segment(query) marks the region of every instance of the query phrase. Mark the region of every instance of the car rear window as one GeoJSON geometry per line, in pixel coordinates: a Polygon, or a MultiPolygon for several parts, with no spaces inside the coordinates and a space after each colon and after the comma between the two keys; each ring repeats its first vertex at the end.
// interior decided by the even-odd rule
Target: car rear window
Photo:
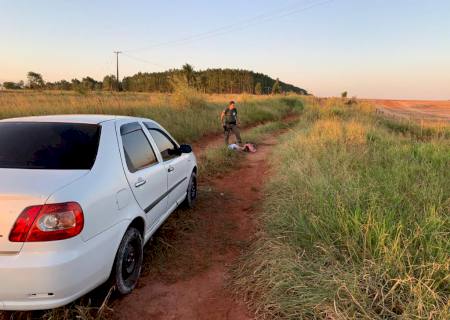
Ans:
{"type": "Polygon", "coordinates": [[[87,170],[92,168],[96,158],[101,130],[99,125],[88,124],[62,123],[22,122],[4,122],[0,124],[0,168],[37,169],[87,170]]]}

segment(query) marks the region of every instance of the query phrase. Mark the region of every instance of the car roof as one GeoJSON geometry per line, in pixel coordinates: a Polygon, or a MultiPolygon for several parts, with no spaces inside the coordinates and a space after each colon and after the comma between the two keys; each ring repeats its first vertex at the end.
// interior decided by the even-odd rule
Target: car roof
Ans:
{"type": "Polygon", "coordinates": [[[130,117],[126,116],[104,115],[93,115],[85,114],[87,115],[79,114],[70,114],[66,115],[54,115],[38,116],[20,117],[0,120],[0,122],[51,122],[72,123],[95,124],[99,124],[103,122],[119,119],[133,119],[138,120],[141,118],[130,117]]]}

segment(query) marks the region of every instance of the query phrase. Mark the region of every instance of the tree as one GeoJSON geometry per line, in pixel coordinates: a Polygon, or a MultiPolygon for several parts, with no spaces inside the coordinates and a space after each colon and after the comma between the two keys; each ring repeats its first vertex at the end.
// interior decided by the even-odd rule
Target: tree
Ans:
{"type": "Polygon", "coordinates": [[[81,82],[81,86],[85,89],[90,91],[95,90],[97,85],[97,81],[90,77],[84,77],[81,82]]]}
{"type": "Polygon", "coordinates": [[[56,83],[56,88],[60,90],[71,90],[71,83],[69,83],[69,82],[65,80],[62,80],[56,83]]]}
{"type": "Polygon", "coordinates": [[[57,89],[56,83],[48,82],[46,82],[45,85],[45,89],[50,90],[57,89]]]}
{"type": "Polygon", "coordinates": [[[192,85],[195,79],[194,78],[194,69],[191,64],[186,63],[186,64],[182,66],[182,70],[186,78],[187,82],[189,86],[193,86],[192,85]]]}
{"type": "Polygon", "coordinates": [[[23,81],[22,81],[18,83],[12,82],[5,82],[3,83],[3,87],[6,89],[15,90],[24,88],[23,87],[23,81]]]}
{"type": "MultiPolygon", "coordinates": [[[[104,77],[102,84],[102,89],[111,91],[116,88],[117,85],[116,76],[112,75],[108,75],[104,77]]],[[[128,85],[128,77],[124,79],[124,82],[127,83],[127,87],[128,85]]]]}
{"type": "Polygon", "coordinates": [[[41,74],[30,71],[27,75],[28,83],[28,87],[31,89],[40,89],[44,88],[45,84],[45,83],[41,74]]]}
{"type": "Polygon", "coordinates": [[[279,80],[278,77],[272,87],[272,94],[279,94],[281,93],[281,89],[279,80]]]}
{"type": "Polygon", "coordinates": [[[71,82],[71,86],[72,90],[76,90],[75,91],[80,89],[81,86],[81,82],[77,79],[72,79],[71,82]]]}
{"type": "Polygon", "coordinates": [[[256,83],[254,91],[256,92],[253,92],[257,95],[261,95],[262,93],[262,86],[260,82],[256,83]]]}
{"type": "Polygon", "coordinates": [[[208,82],[208,78],[206,74],[204,72],[200,77],[200,85],[201,91],[205,93],[207,92],[208,82]]]}
{"type": "MultiPolygon", "coordinates": [[[[122,80],[121,84],[122,86],[122,90],[127,91],[132,91],[130,85],[131,85],[130,78],[128,77],[124,77],[122,80]]],[[[102,84],[102,89],[105,90],[104,83],[105,85],[105,77],[102,84]]]]}
{"type": "Polygon", "coordinates": [[[348,93],[349,92],[345,91],[341,93],[341,97],[345,99],[346,97],[347,99],[348,94],[348,93]]]}
{"type": "MultiPolygon", "coordinates": [[[[187,82],[188,77],[190,80],[189,86],[194,88],[201,92],[208,93],[255,93],[255,84],[260,83],[262,93],[269,94],[276,80],[266,75],[247,70],[231,69],[209,69],[202,71],[193,71],[189,65],[185,65],[183,69],[174,69],[163,72],[147,73],[138,73],[132,76],[126,77],[122,80],[124,90],[128,91],[151,92],[171,92],[172,88],[171,79],[181,76],[187,82]]],[[[297,94],[307,95],[307,90],[279,81],[280,92],[293,92],[297,94]]]]}
{"type": "MultiPolygon", "coordinates": [[[[209,69],[201,71],[195,71],[191,65],[186,64],[179,69],[173,69],[162,72],[145,73],[139,72],[131,76],[124,77],[120,84],[120,90],[142,92],[159,92],[164,93],[173,92],[173,79],[176,78],[184,81],[189,88],[202,92],[211,94],[218,93],[229,93],[238,94],[245,93],[270,94],[271,89],[275,86],[274,93],[289,92],[293,92],[297,94],[306,95],[307,91],[296,86],[272,78],[264,74],[254,72],[249,70],[231,69],[209,69]]],[[[34,89],[39,87],[57,90],[74,90],[84,93],[89,90],[117,90],[117,81],[115,75],[106,75],[101,82],[95,80],[90,77],[85,77],[81,81],[74,79],[70,82],[63,80],[56,82],[47,82],[44,86],[42,78],[39,74],[32,73],[29,82],[34,89]]]]}

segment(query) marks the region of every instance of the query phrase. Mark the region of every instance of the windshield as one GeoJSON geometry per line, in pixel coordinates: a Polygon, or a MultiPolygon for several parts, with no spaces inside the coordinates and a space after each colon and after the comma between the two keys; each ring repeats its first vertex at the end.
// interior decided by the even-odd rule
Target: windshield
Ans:
{"type": "Polygon", "coordinates": [[[59,123],[25,122],[0,122],[0,168],[37,169],[48,169],[81,170],[91,169],[95,161],[99,142],[100,132],[100,126],[91,124],[59,123]]]}

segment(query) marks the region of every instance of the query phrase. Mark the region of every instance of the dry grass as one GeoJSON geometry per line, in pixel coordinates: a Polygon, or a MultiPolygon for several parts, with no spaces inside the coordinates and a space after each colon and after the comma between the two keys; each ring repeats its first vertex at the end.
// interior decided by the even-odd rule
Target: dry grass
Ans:
{"type": "MultiPolygon", "coordinates": [[[[0,92],[0,118],[27,115],[63,113],[109,113],[152,117],[162,124],[178,138],[197,139],[204,134],[220,130],[218,119],[220,112],[230,97],[199,95],[189,101],[182,97],[190,92],[182,90],[172,96],[140,93],[94,93],[86,95],[70,92],[0,92]],[[187,104],[178,104],[173,101],[183,101],[187,104]]],[[[186,211],[178,209],[155,235],[152,243],[147,246],[143,274],[149,277],[161,277],[164,273],[166,282],[177,275],[177,270],[184,270],[186,275],[198,272],[208,267],[207,258],[200,264],[191,259],[192,252],[188,250],[182,252],[175,250],[191,234],[205,231],[205,222],[194,215],[205,206],[223,197],[206,186],[202,186],[198,209],[186,211]],[[167,270],[167,264],[173,265],[173,269],[167,270]]],[[[260,136],[284,127],[278,120],[292,113],[299,112],[302,108],[301,102],[295,98],[282,98],[241,96],[237,98],[242,123],[247,124],[276,120],[245,132],[253,139],[258,140],[260,136]]],[[[106,288],[100,288],[68,306],[42,312],[28,312],[0,313],[0,319],[28,319],[65,320],[71,319],[100,320],[111,318],[112,313],[108,301],[111,292],[106,288]]],[[[200,175],[210,177],[219,172],[218,167],[231,161],[239,154],[221,148],[215,148],[200,158],[200,175]]],[[[219,248],[225,249],[233,240],[225,237],[226,230],[224,229],[223,236],[219,234],[215,244],[220,244],[219,248]]],[[[207,233],[198,244],[207,256],[211,239],[207,233]]],[[[233,227],[224,224],[223,228],[233,227]]]]}
{"type": "Polygon", "coordinates": [[[332,142],[333,143],[341,142],[347,145],[360,145],[365,144],[366,140],[367,128],[355,121],[343,122],[336,119],[329,119],[325,120],[319,120],[314,124],[308,137],[319,146],[332,142]]]}
{"type": "Polygon", "coordinates": [[[283,142],[274,152],[272,161],[275,174],[268,188],[260,238],[235,270],[235,287],[261,319],[449,319],[450,273],[450,142],[437,130],[421,133],[414,128],[396,127],[371,113],[371,107],[344,105],[337,100],[324,102],[311,100],[299,126],[284,138],[283,142]]]}
{"type": "MultiPolygon", "coordinates": [[[[219,132],[221,128],[219,119],[220,113],[229,101],[229,96],[222,96],[218,95],[210,96],[201,94],[180,84],[175,92],[169,95],[163,94],[100,92],[91,92],[84,94],[68,91],[57,92],[53,91],[0,91],[0,119],[34,115],[61,114],[107,114],[137,116],[150,118],[156,120],[169,130],[179,142],[191,142],[196,140],[207,133],[219,132]]],[[[294,107],[290,101],[300,101],[295,98],[288,99],[276,97],[257,97],[240,95],[235,97],[243,125],[278,120],[292,111],[294,107]]]]}
{"type": "Polygon", "coordinates": [[[267,96],[260,96],[240,94],[236,95],[225,94],[203,95],[192,89],[187,90],[183,85],[179,85],[180,89],[173,94],[128,92],[107,92],[97,91],[84,94],[72,91],[66,91],[4,90],[0,91],[0,118],[46,114],[65,113],[92,113],[97,112],[103,114],[109,112],[116,114],[122,114],[131,108],[166,107],[170,106],[175,108],[184,107],[188,107],[192,105],[205,102],[224,106],[231,100],[241,103],[260,101],[267,101],[275,98],[267,96]]]}

